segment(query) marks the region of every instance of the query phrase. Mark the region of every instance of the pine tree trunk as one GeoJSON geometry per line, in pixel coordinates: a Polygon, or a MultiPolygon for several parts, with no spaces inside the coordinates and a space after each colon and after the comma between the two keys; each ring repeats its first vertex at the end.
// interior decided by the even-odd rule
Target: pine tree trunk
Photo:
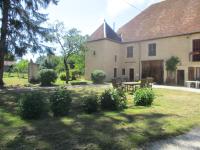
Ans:
{"type": "Polygon", "coordinates": [[[3,0],[2,5],[2,17],[1,32],[0,47],[0,87],[1,89],[4,85],[3,80],[4,64],[4,56],[6,49],[7,51],[7,46],[6,41],[8,29],[8,15],[10,3],[10,0],[3,0]]]}
{"type": "Polygon", "coordinates": [[[67,62],[67,61],[64,57],[64,63],[66,74],[66,84],[68,84],[69,80],[69,68],[67,62]]]}

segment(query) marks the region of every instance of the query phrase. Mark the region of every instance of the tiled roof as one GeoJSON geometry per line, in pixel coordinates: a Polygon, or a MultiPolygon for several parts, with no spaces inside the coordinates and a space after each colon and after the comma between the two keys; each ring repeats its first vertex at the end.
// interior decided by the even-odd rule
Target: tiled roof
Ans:
{"type": "Polygon", "coordinates": [[[165,1],[155,4],[151,6],[145,10],[133,19],[118,30],[118,34],[121,34],[122,40],[123,42],[138,41],[166,37],[186,34],[191,33],[200,32],[200,0],[165,0],[165,1]]]}
{"type": "Polygon", "coordinates": [[[89,37],[89,41],[93,41],[103,39],[108,39],[113,40],[119,42],[121,42],[121,39],[109,25],[105,22],[89,37]]]}

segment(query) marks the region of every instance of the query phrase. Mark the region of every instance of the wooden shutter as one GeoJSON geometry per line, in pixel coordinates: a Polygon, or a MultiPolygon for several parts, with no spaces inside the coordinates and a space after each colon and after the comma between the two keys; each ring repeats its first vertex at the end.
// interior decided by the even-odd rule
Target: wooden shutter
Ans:
{"type": "MultiPolygon", "coordinates": [[[[200,39],[197,39],[193,40],[193,52],[195,52],[200,51],[200,39]]],[[[193,61],[200,61],[200,55],[194,55],[193,57],[193,61]]]]}
{"type": "Polygon", "coordinates": [[[188,70],[188,80],[192,81],[195,80],[194,74],[195,70],[195,68],[193,67],[189,67],[188,70]]]}

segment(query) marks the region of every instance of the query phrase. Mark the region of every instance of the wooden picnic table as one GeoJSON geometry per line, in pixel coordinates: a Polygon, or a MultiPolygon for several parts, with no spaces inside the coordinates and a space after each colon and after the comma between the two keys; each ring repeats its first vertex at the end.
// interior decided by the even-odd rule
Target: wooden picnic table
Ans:
{"type": "Polygon", "coordinates": [[[140,86],[142,84],[139,82],[122,82],[122,83],[125,87],[125,89],[126,91],[135,90],[136,86],[140,86]]]}

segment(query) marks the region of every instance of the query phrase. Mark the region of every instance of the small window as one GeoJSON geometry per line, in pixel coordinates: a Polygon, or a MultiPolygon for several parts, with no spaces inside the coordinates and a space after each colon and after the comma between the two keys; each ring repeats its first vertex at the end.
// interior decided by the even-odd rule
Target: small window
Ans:
{"type": "Polygon", "coordinates": [[[122,75],[125,75],[125,68],[123,68],[122,71],[122,75]]]}
{"type": "Polygon", "coordinates": [[[118,77],[117,76],[117,68],[114,68],[114,78],[118,77]]]}
{"type": "Polygon", "coordinates": [[[148,55],[151,56],[156,56],[156,44],[154,43],[150,44],[149,43],[148,52],[149,50],[148,55]]]}
{"type": "Polygon", "coordinates": [[[117,62],[117,55],[115,55],[115,62],[117,62]]]}
{"type": "Polygon", "coordinates": [[[133,47],[131,46],[129,47],[127,47],[127,58],[129,58],[133,57],[133,47]]]}

